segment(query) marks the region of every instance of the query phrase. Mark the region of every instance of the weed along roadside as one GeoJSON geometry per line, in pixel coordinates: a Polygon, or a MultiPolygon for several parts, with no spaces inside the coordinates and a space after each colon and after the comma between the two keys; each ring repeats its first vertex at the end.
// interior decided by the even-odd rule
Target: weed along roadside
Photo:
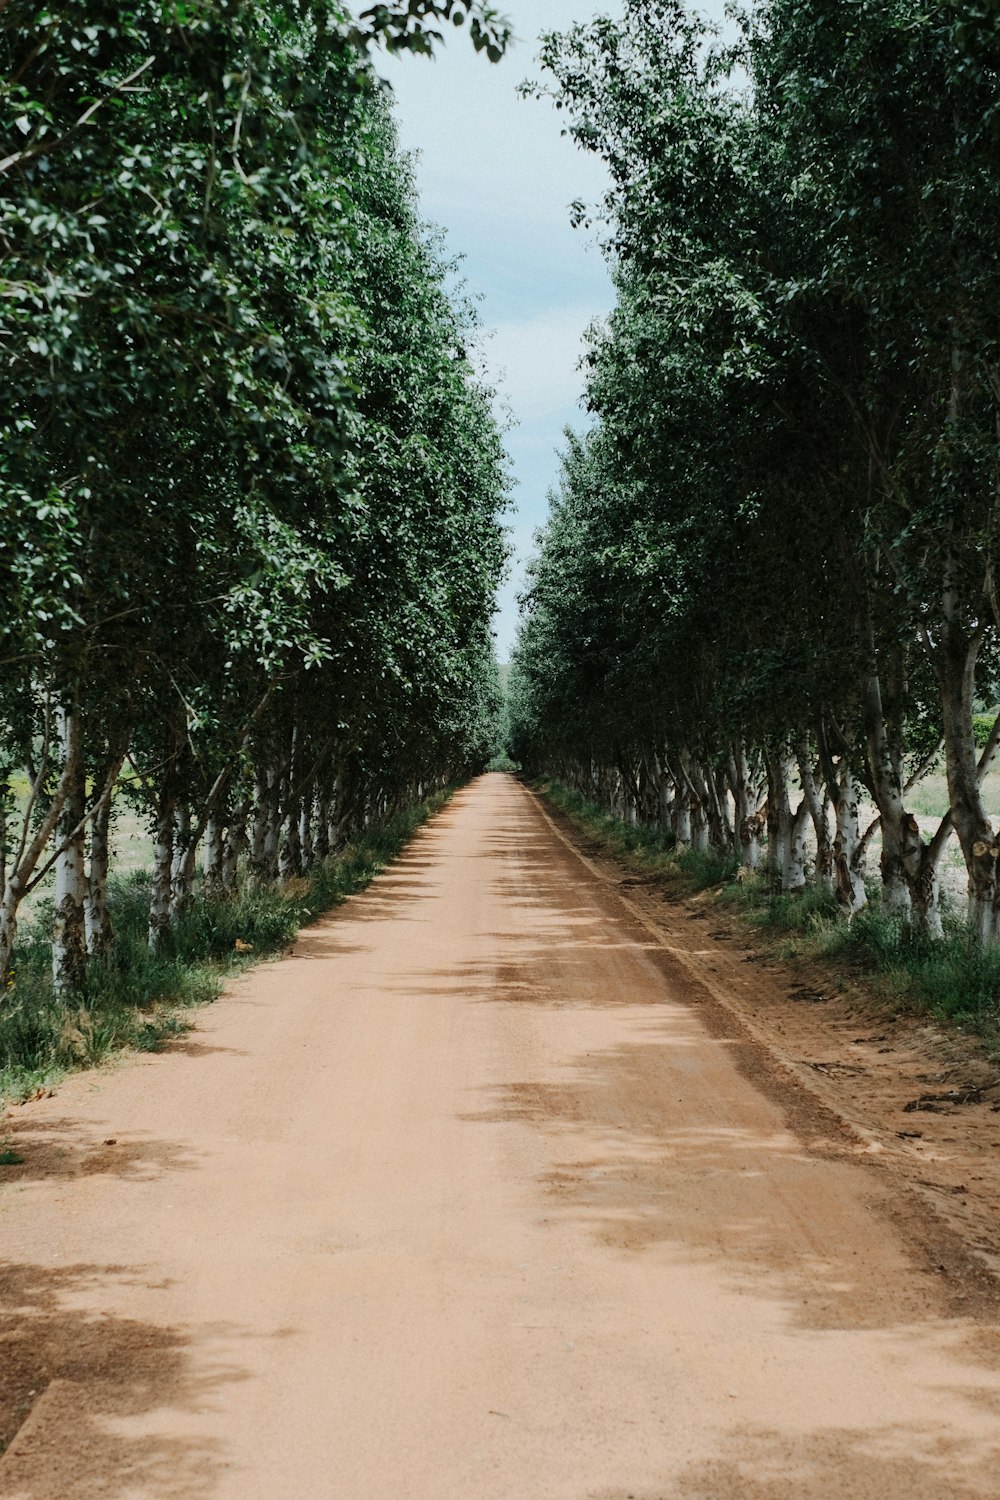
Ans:
{"type": "Polygon", "coordinates": [[[287,947],[301,928],[364,887],[397,856],[419,827],[444,806],[456,788],[452,786],[372,827],[339,852],[312,866],[304,876],[257,885],[245,878],[234,895],[200,890],[166,945],[151,953],[147,939],[150,872],[140,871],[109,879],[109,903],[115,939],[105,959],[90,967],[85,988],[71,1008],[53,990],[48,913],[43,905],[32,924],[26,924],[14,955],[13,981],[0,1011],[0,1104],[19,1102],[52,1088],[68,1071],[93,1066],[126,1049],[153,1051],[192,1027],[191,1009],[216,999],[228,976],[287,947]]]}

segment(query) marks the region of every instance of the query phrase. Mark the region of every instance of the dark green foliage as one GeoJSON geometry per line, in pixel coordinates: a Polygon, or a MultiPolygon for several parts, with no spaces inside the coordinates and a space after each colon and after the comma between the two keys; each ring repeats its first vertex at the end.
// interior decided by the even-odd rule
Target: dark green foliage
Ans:
{"type": "Polygon", "coordinates": [[[985,748],[995,724],[998,710],[992,712],[975,714],[972,721],[975,744],[980,749],[985,748]]]}

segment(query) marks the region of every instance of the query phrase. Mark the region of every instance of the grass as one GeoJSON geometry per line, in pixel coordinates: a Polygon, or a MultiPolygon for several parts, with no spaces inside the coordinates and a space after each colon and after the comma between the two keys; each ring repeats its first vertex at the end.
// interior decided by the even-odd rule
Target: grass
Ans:
{"type": "Polygon", "coordinates": [[[443,805],[450,793],[444,792],[388,820],[336,856],[322,862],[300,880],[254,888],[244,886],[233,898],[197,895],[190,913],[170,936],[162,952],[152,955],[145,944],[151,876],[144,870],[111,876],[108,893],[116,937],[107,960],[89,965],[85,990],[70,1008],[55,999],[51,983],[50,901],[38,906],[24,926],[13,958],[14,982],[0,1006],[0,1101],[23,1099],[49,1087],[70,1070],[94,1065],[124,1049],[155,1051],[168,1039],[190,1029],[189,1010],[216,998],[228,974],[287,946],[301,926],[366,885],[389,863],[424,821],[443,805]]]}
{"type": "Polygon", "coordinates": [[[654,829],[628,827],[605,809],[554,783],[536,783],[536,789],[607,853],[633,869],[655,875],[684,895],[707,891],[721,908],[738,915],[757,931],[778,956],[791,960],[819,962],[834,970],[839,980],[859,981],[897,1009],[932,1015],[983,1035],[994,1048],[1000,1047],[1000,948],[986,948],[974,941],[954,909],[946,913],[944,939],[933,941],[881,910],[877,886],[869,890],[870,906],[847,922],[831,890],[809,888],[799,896],[780,891],[763,873],[738,881],[736,857],[674,850],[670,839],[654,829]]]}

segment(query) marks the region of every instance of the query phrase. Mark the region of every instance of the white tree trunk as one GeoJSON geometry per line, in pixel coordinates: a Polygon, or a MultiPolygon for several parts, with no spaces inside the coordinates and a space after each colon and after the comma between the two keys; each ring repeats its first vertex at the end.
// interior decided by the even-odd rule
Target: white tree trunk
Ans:
{"type": "Polygon", "coordinates": [[[153,856],[153,878],[149,912],[148,943],[150,951],[157,952],[161,948],[170,928],[171,873],[173,861],[175,796],[168,786],[161,794],[157,815],[153,856]]]}
{"type": "Polygon", "coordinates": [[[838,900],[850,917],[865,907],[867,902],[863,865],[863,851],[859,826],[857,787],[848,760],[843,756],[838,771],[834,808],[836,831],[833,849],[835,878],[838,900]]]}
{"type": "Polygon", "coordinates": [[[265,880],[273,880],[278,874],[278,857],[281,838],[282,822],[280,814],[281,792],[281,775],[275,767],[268,770],[268,786],[266,806],[266,816],[264,828],[262,873],[265,880]]]}
{"type": "Polygon", "coordinates": [[[246,847],[247,838],[246,831],[249,809],[249,799],[244,796],[236,806],[231,814],[223,843],[221,876],[224,889],[230,893],[236,891],[238,876],[238,865],[241,851],[246,847]]]}
{"type": "Polygon", "coordinates": [[[173,855],[171,866],[171,888],[169,906],[169,920],[172,926],[183,918],[190,908],[193,896],[194,861],[191,857],[191,821],[189,804],[186,799],[177,803],[175,814],[175,829],[173,855]]]}
{"type": "Polygon", "coordinates": [[[223,869],[225,840],[223,825],[217,817],[213,815],[207,820],[204,837],[202,859],[202,867],[205,891],[216,894],[224,887],[223,869]]]}
{"type": "Polygon", "coordinates": [[[782,869],[782,890],[792,894],[800,894],[806,888],[806,873],[808,808],[804,801],[791,817],[784,843],[784,851],[782,869]]]}
{"type": "Polygon", "coordinates": [[[299,821],[299,840],[301,852],[301,866],[303,871],[307,871],[315,861],[313,841],[313,809],[315,800],[314,793],[310,791],[305,793],[302,799],[299,821]]]}
{"type": "Polygon", "coordinates": [[[89,869],[87,875],[85,903],[85,919],[87,951],[91,958],[106,955],[110,949],[113,935],[107,900],[107,884],[110,862],[110,838],[111,798],[109,795],[94,813],[90,827],[89,869]]]}
{"type": "Polygon", "coordinates": [[[56,723],[64,766],[73,764],[75,768],[69,791],[55,828],[56,853],[52,942],[52,965],[53,985],[57,998],[66,999],[79,991],[85,977],[87,953],[84,922],[86,884],[84,859],[86,791],[75,712],[60,707],[56,712],[56,723]]]}

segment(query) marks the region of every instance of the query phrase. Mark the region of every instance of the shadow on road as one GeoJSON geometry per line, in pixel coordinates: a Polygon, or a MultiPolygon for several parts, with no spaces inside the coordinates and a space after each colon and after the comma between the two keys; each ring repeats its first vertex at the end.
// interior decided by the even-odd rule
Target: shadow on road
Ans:
{"type": "Polygon", "coordinates": [[[221,1460],[212,1443],[186,1432],[181,1436],[151,1433],[147,1427],[130,1437],[128,1420],[161,1410],[195,1415],[221,1386],[244,1378],[239,1370],[223,1363],[195,1373],[188,1355],[189,1337],[178,1330],[91,1311],[73,1305],[96,1291],[133,1282],[139,1273],[127,1267],[99,1264],[58,1267],[10,1264],[0,1271],[0,1449],[8,1446],[26,1421],[21,1435],[0,1461],[0,1496],[29,1500],[78,1500],[127,1493],[163,1500],[195,1500],[212,1494],[221,1460]],[[45,1473],[45,1492],[24,1489],[24,1481],[36,1486],[39,1473],[45,1473]]]}

